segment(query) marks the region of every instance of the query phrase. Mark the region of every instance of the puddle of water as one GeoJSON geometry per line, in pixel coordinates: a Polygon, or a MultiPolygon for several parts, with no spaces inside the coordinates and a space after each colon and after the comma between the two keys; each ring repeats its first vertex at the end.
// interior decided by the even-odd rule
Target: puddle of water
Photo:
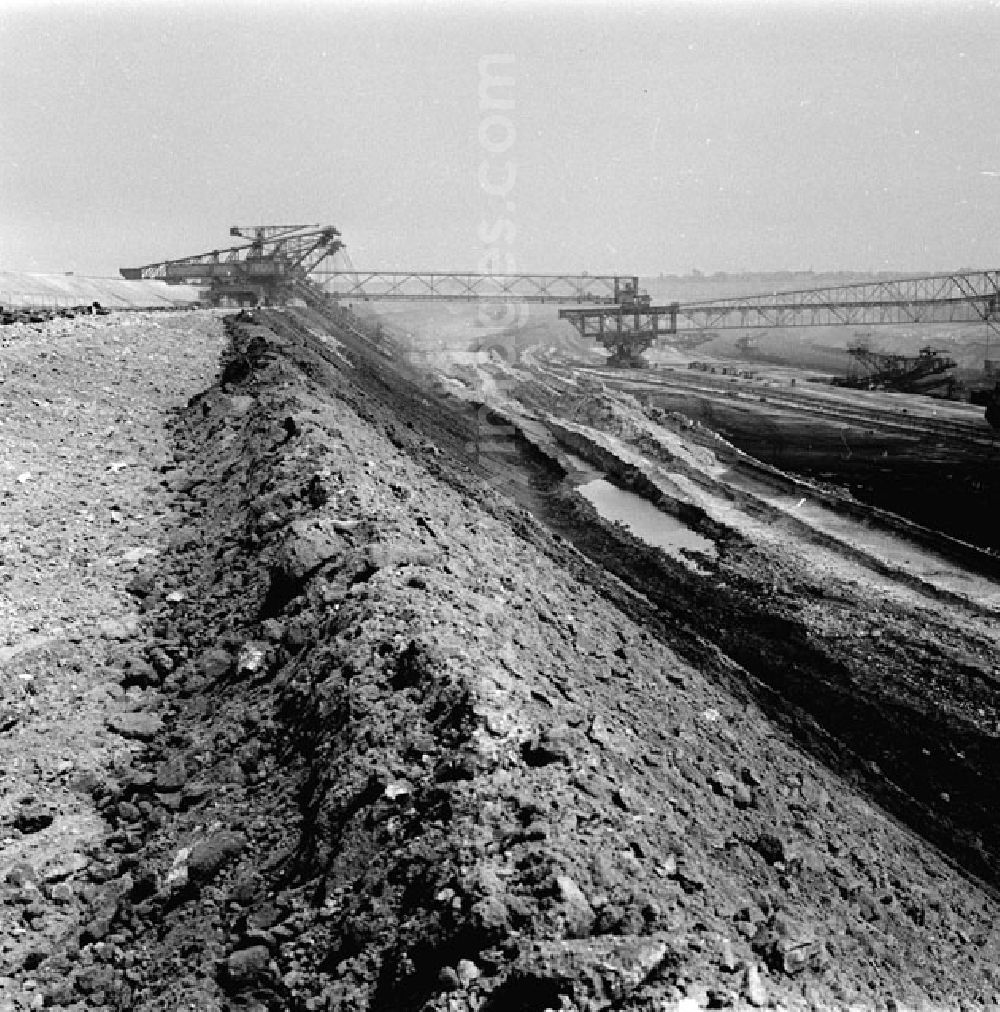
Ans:
{"type": "Polygon", "coordinates": [[[622,524],[643,541],[697,571],[702,572],[684,552],[695,552],[714,559],[718,556],[714,542],[697,533],[674,517],[656,508],[652,503],[633,493],[621,489],[601,477],[577,487],[577,491],[587,499],[604,519],[622,524]]]}

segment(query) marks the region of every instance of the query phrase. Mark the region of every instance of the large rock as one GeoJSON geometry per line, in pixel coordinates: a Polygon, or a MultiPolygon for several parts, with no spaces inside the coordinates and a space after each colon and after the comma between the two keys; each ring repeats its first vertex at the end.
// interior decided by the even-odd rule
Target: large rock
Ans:
{"type": "Polygon", "coordinates": [[[761,923],[751,943],[754,950],[760,955],[771,970],[791,975],[808,968],[821,973],[830,960],[824,945],[820,943],[809,926],[782,915],[774,915],[765,923],[761,923]]]}
{"type": "Polygon", "coordinates": [[[246,839],[242,834],[224,830],[214,834],[193,847],[187,861],[188,875],[191,880],[203,882],[212,879],[224,865],[239,856],[246,844],[246,839]]]}
{"type": "Polygon", "coordinates": [[[128,662],[122,683],[126,688],[134,685],[142,687],[159,685],[161,678],[156,669],[146,661],[138,658],[133,658],[128,662]]]}
{"type": "Polygon", "coordinates": [[[259,981],[269,975],[270,954],[268,948],[262,945],[257,945],[231,953],[225,967],[225,976],[228,984],[235,988],[245,987],[259,981]]]}
{"type": "Polygon", "coordinates": [[[13,817],[13,824],[16,829],[25,834],[37,833],[52,824],[54,817],[52,811],[45,805],[34,803],[20,807],[13,817]]]}
{"type": "Polygon", "coordinates": [[[745,971],[742,983],[741,992],[752,1007],[762,1007],[768,1002],[767,990],[757,966],[749,965],[745,971]]]}
{"type": "Polygon", "coordinates": [[[570,764],[572,760],[572,750],[571,737],[567,729],[559,728],[545,728],[522,746],[522,754],[525,761],[529,766],[538,767],[553,763],[560,762],[570,764]]]}
{"type": "Polygon", "coordinates": [[[107,716],[105,723],[113,731],[127,738],[134,738],[146,742],[154,740],[162,731],[163,727],[162,720],[155,714],[136,712],[126,712],[107,716]]]}
{"type": "Polygon", "coordinates": [[[216,680],[227,676],[232,668],[233,660],[231,656],[226,650],[219,647],[213,647],[206,650],[199,659],[199,668],[202,675],[210,680],[216,680]]]}
{"type": "Polygon", "coordinates": [[[155,778],[155,787],[158,792],[175,792],[180,790],[185,786],[187,779],[187,772],[183,757],[176,756],[158,765],[155,778]]]}
{"type": "Polygon", "coordinates": [[[298,520],[290,524],[286,539],[278,553],[273,569],[273,574],[277,579],[288,582],[300,582],[326,562],[341,555],[347,547],[340,534],[319,522],[298,520]]]}
{"type": "Polygon", "coordinates": [[[560,875],[556,877],[556,885],[565,922],[567,938],[584,938],[589,935],[595,919],[594,911],[582,889],[570,876],[560,875]]]}

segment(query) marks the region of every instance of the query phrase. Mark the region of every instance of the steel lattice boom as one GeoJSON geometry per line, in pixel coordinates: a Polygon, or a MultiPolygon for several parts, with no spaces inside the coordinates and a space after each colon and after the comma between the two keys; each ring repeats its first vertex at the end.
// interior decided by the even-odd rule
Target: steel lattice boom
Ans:
{"type": "Polygon", "coordinates": [[[895,325],[985,321],[990,328],[1000,334],[1000,270],[931,275],[706,301],[652,306],[646,296],[618,298],[616,306],[560,310],[560,318],[568,320],[585,337],[590,337],[611,348],[613,362],[635,365],[657,337],[688,331],[854,325],[895,325]]]}
{"type": "Polygon", "coordinates": [[[681,303],[677,322],[681,328],[769,328],[844,325],[896,325],[994,320],[1000,307],[1000,269],[924,276],[699,302],[681,303]]]}
{"type": "Polygon", "coordinates": [[[529,302],[572,302],[602,304],[614,304],[618,299],[623,283],[631,283],[634,279],[611,275],[529,274],[482,274],[466,272],[417,272],[324,270],[313,270],[312,276],[330,296],[342,300],[474,301],[487,300],[529,302]]]}

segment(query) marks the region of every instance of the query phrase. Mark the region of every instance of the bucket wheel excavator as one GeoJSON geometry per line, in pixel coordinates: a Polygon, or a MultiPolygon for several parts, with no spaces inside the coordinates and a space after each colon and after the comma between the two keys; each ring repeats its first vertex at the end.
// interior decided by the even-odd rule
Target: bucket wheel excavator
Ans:
{"type": "Polygon", "coordinates": [[[343,248],[339,232],[334,226],[260,225],[254,226],[232,226],[229,235],[249,240],[243,243],[197,255],[120,270],[121,275],[128,280],[157,279],[173,284],[201,285],[206,287],[208,300],[215,305],[226,303],[240,305],[283,304],[309,282],[309,275],[325,260],[343,248]]]}
{"type": "Polygon", "coordinates": [[[955,360],[930,347],[922,348],[917,356],[909,356],[873,351],[866,347],[854,345],[848,348],[848,352],[859,366],[859,371],[851,376],[834,379],[834,385],[858,389],[879,390],[913,393],[926,393],[935,388],[954,386],[954,378],[949,372],[958,366],[955,360]]]}

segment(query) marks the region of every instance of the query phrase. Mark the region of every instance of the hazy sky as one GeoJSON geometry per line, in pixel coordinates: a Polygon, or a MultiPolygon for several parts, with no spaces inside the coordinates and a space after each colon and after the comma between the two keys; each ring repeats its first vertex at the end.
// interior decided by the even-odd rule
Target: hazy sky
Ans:
{"type": "Polygon", "coordinates": [[[511,4],[215,2],[0,3],[0,269],[112,274],[120,267],[227,246],[230,224],[329,223],[339,227],[358,268],[476,269],[490,252],[518,270],[646,273],[781,268],[912,270],[1000,266],[1000,129],[1000,10],[996,3],[874,4],[511,4]],[[481,61],[494,56],[493,70],[514,80],[487,88],[488,109],[480,101],[481,61]]]}

